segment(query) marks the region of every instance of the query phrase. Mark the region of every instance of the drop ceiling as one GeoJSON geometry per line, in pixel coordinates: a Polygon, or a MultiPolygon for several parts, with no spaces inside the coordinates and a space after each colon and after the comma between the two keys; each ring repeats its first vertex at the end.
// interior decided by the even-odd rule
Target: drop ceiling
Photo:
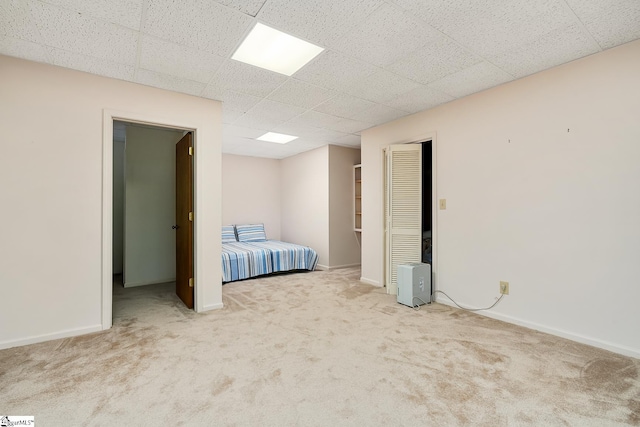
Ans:
{"type": "Polygon", "coordinates": [[[362,130],[640,38],[640,0],[216,0],[0,0],[0,53],[202,97],[223,101],[223,152],[261,157],[282,158],[328,144],[359,147],[362,130]],[[325,48],[319,56],[290,77],[231,60],[233,52],[257,21],[325,48]],[[285,145],[254,140],[267,131],[296,135],[300,138],[285,145]]]}

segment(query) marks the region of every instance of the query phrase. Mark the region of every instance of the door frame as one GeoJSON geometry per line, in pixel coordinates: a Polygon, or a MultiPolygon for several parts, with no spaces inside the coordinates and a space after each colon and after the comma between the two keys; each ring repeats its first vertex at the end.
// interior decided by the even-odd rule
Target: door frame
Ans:
{"type": "MultiPolygon", "coordinates": [[[[197,197],[198,179],[197,160],[196,162],[198,135],[198,128],[197,124],[142,113],[107,109],[103,109],[102,194],[102,252],[101,271],[102,305],[101,321],[102,331],[112,327],[113,306],[112,295],[113,280],[112,273],[112,259],[113,243],[112,239],[113,225],[113,121],[120,121],[193,132],[194,162],[193,178],[194,182],[194,212],[198,213],[198,201],[197,197]]],[[[198,286],[198,251],[198,222],[200,215],[196,214],[194,220],[194,307],[195,312],[203,311],[202,288],[198,286]]]]}
{"type": "Polygon", "coordinates": [[[404,138],[400,140],[391,142],[381,148],[380,152],[382,157],[382,174],[381,191],[383,195],[383,201],[381,206],[383,223],[382,232],[382,239],[383,247],[381,265],[382,263],[382,286],[388,290],[386,264],[387,252],[386,219],[385,204],[384,197],[386,197],[385,191],[386,171],[386,162],[385,151],[387,147],[391,145],[408,144],[416,144],[431,141],[432,153],[432,238],[432,262],[431,266],[432,284],[433,293],[438,289],[437,285],[438,259],[438,221],[438,208],[437,177],[437,133],[434,131],[408,138],[404,138]]]}

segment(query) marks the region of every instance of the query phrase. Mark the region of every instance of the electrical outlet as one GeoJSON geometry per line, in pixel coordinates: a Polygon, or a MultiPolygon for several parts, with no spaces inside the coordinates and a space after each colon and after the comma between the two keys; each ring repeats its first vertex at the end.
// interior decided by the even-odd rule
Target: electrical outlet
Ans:
{"type": "Polygon", "coordinates": [[[509,295],[509,282],[504,281],[500,281],[500,293],[504,295],[509,295]]]}
{"type": "Polygon", "coordinates": [[[440,199],[439,202],[439,208],[442,210],[446,210],[446,199],[440,199]]]}

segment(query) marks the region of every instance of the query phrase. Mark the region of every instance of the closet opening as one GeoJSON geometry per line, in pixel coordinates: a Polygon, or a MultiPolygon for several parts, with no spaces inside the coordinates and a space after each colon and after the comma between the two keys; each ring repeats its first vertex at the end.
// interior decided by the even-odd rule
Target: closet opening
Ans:
{"type": "Polygon", "coordinates": [[[425,263],[431,265],[431,288],[435,290],[436,247],[434,243],[436,238],[435,231],[436,226],[435,207],[435,157],[436,148],[433,138],[426,138],[413,142],[390,145],[384,149],[385,161],[384,183],[385,225],[384,235],[385,243],[385,261],[384,265],[385,285],[389,294],[397,294],[398,289],[397,276],[397,266],[403,264],[425,263]]]}
{"type": "Polygon", "coordinates": [[[176,293],[188,308],[193,308],[193,160],[193,140],[191,132],[179,129],[113,120],[113,143],[112,250],[113,299],[112,314],[114,318],[122,314],[135,312],[161,297],[172,299],[176,293]],[[179,286],[181,281],[185,282],[185,286],[179,286]]]}
{"type": "Polygon", "coordinates": [[[433,157],[432,150],[432,141],[421,142],[422,148],[422,245],[421,260],[423,263],[432,264],[432,238],[433,234],[432,207],[433,192],[432,183],[432,161],[433,157]]]}

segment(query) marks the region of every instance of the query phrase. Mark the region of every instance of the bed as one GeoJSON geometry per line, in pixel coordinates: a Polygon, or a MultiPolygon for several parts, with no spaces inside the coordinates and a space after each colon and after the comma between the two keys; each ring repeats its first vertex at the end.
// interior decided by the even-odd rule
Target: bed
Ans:
{"type": "Polygon", "coordinates": [[[223,283],[246,279],[272,273],[301,270],[314,271],[318,261],[318,255],[312,248],[291,243],[267,239],[263,224],[246,224],[248,225],[222,226],[222,279],[223,283]]]}

